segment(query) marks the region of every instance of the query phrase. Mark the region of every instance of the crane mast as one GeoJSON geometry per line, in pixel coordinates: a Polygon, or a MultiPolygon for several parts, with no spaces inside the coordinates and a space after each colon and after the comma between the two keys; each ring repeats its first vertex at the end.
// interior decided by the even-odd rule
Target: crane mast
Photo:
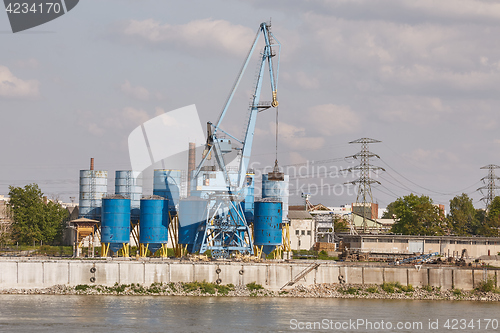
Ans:
{"type": "Polygon", "coordinates": [[[257,114],[261,111],[278,106],[277,93],[279,66],[279,55],[281,46],[270,30],[270,23],[265,22],[260,25],[252,45],[233,87],[216,123],[207,122],[207,140],[201,161],[191,177],[195,180],[191,188],[191,195],[207,200],[206,217],[205,223],[201,224],[194,242],[194,250],[202,253],[208,250],[212,250],[212,256],[219,257],[227,257],[231,251],[238,251],[242,253],[253,253],[252,237],[242,209],[240,204],[244,197],[246,175],[250,161],[256,123],[257,114]],[[221,125],[227,112],[245,71],[256,48],[261,34],[264,38],[265,46],[260,54],[257,78],[249,110],[249,116],[244,137],[241,141],[222,129],[221,125]],[[223,156],[234,150],[238,150],[239,160],[237,173],[230,173],[223,156]],[[267,64],[269,74],[272,102],[261,102],[260,97],[267,64]],[[213,155],[217,167],[206,165],[213,155]],[[241,147],[233,149],[233,141],[239,143],[241,147]],[[276,70],[273,66],[273,58],[277,55],[276,70]],[[273,47],[279,49],[276,55],[274,52],[273,47]]]}

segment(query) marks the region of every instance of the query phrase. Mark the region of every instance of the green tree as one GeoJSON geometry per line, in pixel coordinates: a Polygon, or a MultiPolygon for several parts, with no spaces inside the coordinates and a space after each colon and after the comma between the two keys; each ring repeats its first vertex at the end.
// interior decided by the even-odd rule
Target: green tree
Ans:
{"type": "Polygon", "coordinates": [[[396,217],[396,221],[390,230],[395,233],[399,233],[407,235],[441,235],[445,234],[446,226],[446,222],[443,211],[433,203],[432,199],[423,195],[419,197],[413,194],[411,194],[397,199],[394,203],[394,214],[396,217]]]}
{"type": "Polygon", "coordinates": [[[337,232],[345,232],[349,231],[349,227],[348,223],[345,219],[341,217],[336,215],[334,218],[334,231],[337,232]]]}
{"type": "Polygon", "coordinates": [[[479,231],[480,223],[476,216],[477,214],[476,210],[473,205],[473,201],[467,194],[463,193],[461,195],[457,196],[450,200],[450,212],[448,216],[449,224],[454,234],[462,236],[469,235],[476,235],[479,231]]]}
{"type": "Polygon", "coordinates": [[[50,201],[44,202],[43,194],[37,184],[28,184],[24,188],[20,187],[9,186],[9,197],[10,195],[9,207],[13,221],[12,226],[12,235],[14,239],[23,244],[30,244],[41,241],[46,244],[53,244],[57,243],[61,240],[62,236],[63,223],[67,217],[67,211],[58,204],[50,201]]]}
{"type": "Polygon", "coordinates": [[[383,219],[393,219],[395,215],[395,206],[394,208],[395,202],[394,202],[387,204],[386,211],[383,213],[382,218],[383,219]]]}
{"type": "Polygon", "coordinates": [[[499,227],[500,229],[500,197],[495,197],[489,206],[484,221],[479,229],[479,234],[490,237],[496,237],[500,236],[499,227]]]}

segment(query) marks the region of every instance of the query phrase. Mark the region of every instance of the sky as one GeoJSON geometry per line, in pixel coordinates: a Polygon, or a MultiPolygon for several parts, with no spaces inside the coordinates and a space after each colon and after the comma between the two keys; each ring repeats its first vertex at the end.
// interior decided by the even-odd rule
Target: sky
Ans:
{"type": "MultiPolygon", "coordinates": [[[[113,192],[114,171],[131,169],[127,137],[135,128],[159,115],[195,103],[202,124],[217,119],[254,38],[260,23],[271,20],[273,33],[281,44],[278,93],[279,117],[278,162],[290,175],[290,204],[301,204],[301,192],[311,193],[311,203],[338,206],[356,201],[356,188],[345,184],[358,176],[341,171],[359,165],[359,161],[348,157],[360,151],[360,145],[348,143],[364,137],[381,141],[368,147],[377,156],[369,162],[386,170],[372,175],[379,183],[372,186],[373,200],[383,207],[397,198],[412,193],[429,196],[437,203],[447,205],[456,194],[467,193],[478,208],[484,207],[478,188],[485,185],[481,180],[487,173],[481,166],[500,163],[498,152],[500,145],[498,101],[500,97],[500,2],[484,0],[347,0],[329,1],[279,0],[217,1],[84,0],[68,13],[55,20],[23,32],[12,34],[6,13],[0,13],[0,132],[2,145],[0,159],[0,194],[7,194],[9,184],[15,187],[37,182],[46,195],[66,201],[78,197],[79,170],[88,169],[90,157],[94,157],[96,169],[109,171],[108,192],[113,192]]],[[[250,165],[258,171],[273,165],[275,158],[275,109],[259,113],[250,165]]],[[[241,139],[253,84],[258,52],[256,52],[221,127],[241,139]]],[[[144,171],[144,194],[151,194],[151,170],[158,167],[187,169],[187,155],[181,154],[144,171]]],[[[269,80],[263,84],[262,100],[270,100],[269,80]]],[[[168,145],[188,145],[173,139],[168,145]]]]}

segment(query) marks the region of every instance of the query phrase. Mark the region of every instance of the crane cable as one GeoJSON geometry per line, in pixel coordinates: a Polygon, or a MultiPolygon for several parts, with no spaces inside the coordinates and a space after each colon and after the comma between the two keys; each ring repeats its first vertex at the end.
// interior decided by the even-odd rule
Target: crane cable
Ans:
{"type": "Polygon", "coordinates": [[[275,126],[276,126],[275,130],[276,134],[275,143],[275,166],[278,166],[278,112],[279,106],[277,106],[276,109],[276,122],[275,126]]]}

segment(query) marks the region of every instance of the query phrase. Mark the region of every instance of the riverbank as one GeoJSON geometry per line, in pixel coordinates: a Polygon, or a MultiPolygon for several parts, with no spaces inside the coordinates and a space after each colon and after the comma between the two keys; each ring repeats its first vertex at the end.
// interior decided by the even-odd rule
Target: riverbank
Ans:
{"type": "Polygon", "coordinates": [[[0,290],[0,294],[36,294],[59,295],[120,295],[135,296],[211,296],[234,297],[282,297],[305,298],[348,298],[371,299],[437,300],[472,301],[483,301],[496,302],[500,301],[500,290],[491,287],[487,282],[478,289],[471,291],[464,291],[459,289],[443,290],[438,287],[425,286],[421,288],[415,288],[410,285],[406,286],[396,283],[385,283],[381,285],[358,285],[318,284],[309,286],[297,285],[286,290],[276,291],[268,290],[256,283],[250,283],[244,286],[236,285],[220,285],[204,282],[191,282],[187,283],[178,282],[174,283],[154,283],[149,286],[144,286],[136,284],[108,286],[98,285],[79,285],[75,286],[57,285],[49,288],[19,289],[8,289],[0,290]]]}

